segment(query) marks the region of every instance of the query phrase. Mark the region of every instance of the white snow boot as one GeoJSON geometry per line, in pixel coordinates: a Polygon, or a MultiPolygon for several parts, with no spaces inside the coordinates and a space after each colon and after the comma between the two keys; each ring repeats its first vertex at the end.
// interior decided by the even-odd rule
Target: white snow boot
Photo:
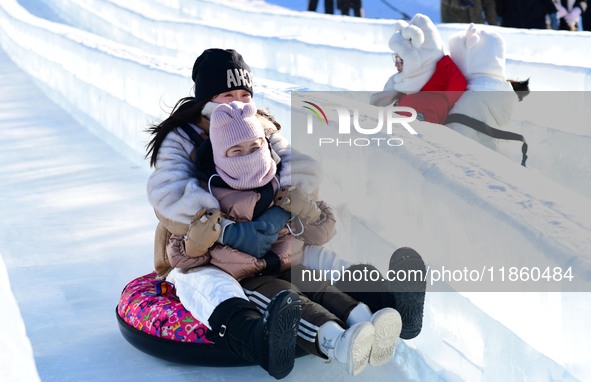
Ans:
{"type": "Polygon", "coordinates": [[[388,363],[391,359],[393,355],[397,341],[400,335],[402,327],[402,320],[400,315],[394,308],[385,308],[374,313],[371,319],[371,322],[375,330],[375,335],[369,359],[369,364],[372,366],[379,366],[388,363]]]}
{"type": "Polygon", "coordinates": [[[372,313],[369,307],[365,304],[360,302],[350,312],[346,320],[346,326],[350,327],[358,323],[365,322],[370,322],[372,318],[372,313]]]}
{"type": "Polygon", "coordinates": [[[391,359],[395,349],[396,344],[402,328],[402,322],[400,314],[394,308],[385,308],[380,310],[373,314],[367,305],[359,303],[350,313],[346,321],[347,325],[351,326],[361,322],[371,322],[374,327],[375,332],[374,339],[368,363],[372,366],[379,366],[387,363],[391,359]]]}
{"type": "Polygon", "coordinates": [[[374,328],[372,324],[368,322],[357,323],[346,330],[332,320],[320,326],[318,330],[318,342],[320,350],[331,359],[335,360],[344,366],[349,374],[355,376],[362,372],[367,365],[372,346],[374,339],[374,328]]]}

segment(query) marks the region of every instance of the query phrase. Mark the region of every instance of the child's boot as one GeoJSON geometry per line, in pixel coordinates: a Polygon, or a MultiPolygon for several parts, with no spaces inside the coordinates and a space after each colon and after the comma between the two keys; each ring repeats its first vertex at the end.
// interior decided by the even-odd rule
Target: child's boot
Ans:
{"type": "Polygon", "coordinates": [[[374,341],[370,355],[369,362],[370,366],[379,366],[388,363],[393,355],[397,341],[400,335],[402,327],[402,322],[400,314],[394,308],[385,308],[374,313],[371,319],[371,322],[374,327],[375,331],[374,341]]]}
{"type": "Polygon", "coordinates": [[[368,363],[372,366],[379,366],[389,362],[394,352],[396,344],[402,328],[402,322],[400,314],[394,308],[385,308],[380,310],[373,314],[367,305],[360,303],[349,313],[346,323],[350,326],[360,322],[371,322],[374,327],[375,332],[374,339],[368,363]]]}
{"type": "Polygon", "coordinates": [[[367,322],[358,323],[345,330],[340,325],[333,321],[329,321],[318,328],[318,345],[320,350],[331,359],[335,360],[344,366],[349,374],[355,376],[365,369],[367,365],[371,350],[374,338],[374,329],[371,323],[367,322]]]}

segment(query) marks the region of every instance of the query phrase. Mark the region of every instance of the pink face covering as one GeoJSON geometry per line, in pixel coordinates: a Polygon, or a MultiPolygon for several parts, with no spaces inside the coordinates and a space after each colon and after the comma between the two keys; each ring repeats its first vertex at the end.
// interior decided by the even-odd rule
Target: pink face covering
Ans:
{"type": "Polygon", "coordinates": [[[272,180],[276,172],[276,165],[272,157],[265,137],[264,130],[256,116],[256,106],[252,103],[243,103],[235,101],[229,104],[220,104],[211,114],[209,134],[212,145],[214,160],[218,173],[223,180],[231,187],[238,190],[246,190],[258,188],[263,186],[272,180]],[[240,156],[227,157],[226,153],[228,149],[243,142],[251,141],[262,138],[264,142],[260,149],[248,154],[240,156]]]}

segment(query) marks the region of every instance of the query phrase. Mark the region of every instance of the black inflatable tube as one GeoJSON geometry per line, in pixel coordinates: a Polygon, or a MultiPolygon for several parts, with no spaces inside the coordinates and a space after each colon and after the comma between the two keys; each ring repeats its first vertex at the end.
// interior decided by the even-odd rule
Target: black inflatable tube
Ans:
{"type": "MultiPolygon", "coordinates": [[[[235,355],[228,350],[223,344],[219,342],[215,344],[204,344],[183,342],[160,338],[148,334],[134,328],[128,324],[120,317],[116,307],[115,311],[120,330],[124,338],[132,345],[138,349],[152,356],[168,361],[178,363],[202,366],[229,367],[254,365],[235,355]]],[[[300,357],[307,354],[304,350],[298,347],[296,350],[296,357],[300,357]]]]}

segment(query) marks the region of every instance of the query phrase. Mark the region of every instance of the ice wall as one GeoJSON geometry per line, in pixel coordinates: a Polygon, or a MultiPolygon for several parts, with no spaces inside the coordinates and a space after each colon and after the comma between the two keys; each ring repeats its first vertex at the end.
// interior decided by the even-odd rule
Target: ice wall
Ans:
{"type": "MultiPolygon", "coordinates": [[[[116,39],[123,39],[124,43],[141,46],[146,50],[146,43],[152,47],[148,52],[157,55],[168,49],[175,50],[178,62],[192,63],[195,57],[203,50],[210,47],[234,48],[241,52],[251,67],[269,71],[276,72],[275,76],[294,77],[309,83],[324,85],[328,88],[369,89],[381,89],[383,79],[372,76],[392,60],[376,51],[372,51],[353,44],[329,44],[322,42],[327,36],[319,34],[311,42],[295,33],[297,29],[311,32],[311,28],[302,28],[303,18],[288,21],[280,28],[292,28],[288,33],[268,34],[266,28],[276,27],[282,20],[270,22],[271,17],[267,15],[250,14],[243,11],[239,23],[225,21],[224,13],[203,19],[187,15],[183,18],[164,17],[159,9],[150,8],[150,3],[144,4],[139,8],[126,4],[126,8],[109,1],[94,1],[62,0],[55,3],[56,10],[67,20],[75,26],[116,39]],[[362,67],[352,64],[356,62],[365,62],[362,67]]],[[[204,3],[206,10],[216,4],[204,3]]]]}
{"type": "Polygon", "coordinates": [[[2,303],[2,315],[0,315],[0,347],[2,350],[2,357],[0,357],[0,368],[2,371],[2,378],[7,381],[16,382],[36,382],[40,381],[36,368],[30,341],[27,336],[24,324],[17,304],[11,290],[8,274],[1,253],[0,255],[0,300],[2,303]]]}
{"type": "MultiPolygon", "coordinates": [[[[211,47],[230,47],[238,49],[253,68],[257,84],[263,85],[264,80],[297,83],[298,87],[319,90],[345,89],[358,91],[380,89],[393,68],[390,53],[386,43],[391,33],[391,21],[336,17],[310,13],[294,12],[262,3],[205,1],[199,2],[179,0],[147,2],[132,1],[121,4],[111,1],[56,0],[47,5],[73,26],[140,49],[159,58],[166,57],[189,70],[194,58],[204,49],[211,47]]],[[[583,91],[591,85],[590,36],[582,33],[543,31],[531,31],[494,27],[486,27],[499,33],[506,41],[508,60],[508,78],[523,80],[530,77],[530,88],[537,91],[554,90],[583,91]],[[547,57],[556,58],[552,63],[547,57]]],[[[530,114],[510,128],[524,135],[530,144],[531,152],[529,166],[584,195],[591,197],[591,156],[583,154],[591,150],[591,132],[587,129],[573,134],[567,123],[545,123],[532,127],[528,120],[530,114]],[[560,147],[575,147],[578,149],[565,151],[560,147]],[[578,174],[574,178],[564,174],[578,174]]],[[[439,27],[445,42],[452,34],[464,31],[466,27],[459,24],[443,24],[439,27]]],[[[591,107],[579,107],[577,111],[585,121],[591,118],[591,107]]],[[[568,113],[569,109],[557,108],[552,111],[556,114],[568,113]]],[[[518,107],[533,103],[528,99],[518,107]]],[[[266,99],[275,98],[260,94],[266,99]]],[[[280,114],[287,106],[281,106],[280,114]]]]}
{"type": "Polygon", "coordinates": [[[153,116],[149,113],[157,112],[160,108],[158,102],[163,99],[172,102],[179,98],[184,90],[188,92],[185,73],[163,60],[159,60],[140,51],[64,25],[48,22],[30,15],[14,1],[5,1],[0,9],[2,28],[0,36],[3,47],[15,62],[31,75],[55,102],[63,107],[83,123],[117,147],[138,159],[146,141],[143,131],[153,116]],[[164,85],[154,88],[154,81],[164,85]]]}
{"type": "MultiPolygon", "coordinates": [[[[203,49],[214,46],[238,48],[253,67],[296,78],[300,84],[310,81],[315,84],[315,89],[322,85],[332,88],[351,90],[381,90],[386,79],[392,74],[393,67],[387,42],[392,32],[391,21],[352,18],[330,17],[315,13],[304,14],[267,5],[253,7],[251,2],[215,1],[211,0],[198,2],[183,0],[151,2],[132,1],[121,4],[110,1],[57,0],[50,5],[72,24],[80,28],[105,35],[126,43],[145,47],[146,42],[151,46],[150,51],[157,55],[172,49],[179,59],[191,61],[203,49]],[[219,11],[223,5],[224,12],[219,11]]],[[[565,90],[574,91],[590,89],[591,44],[589,36],[583,33],[532,31],[486,26],[502,35],[507,43],[509,61],[508,76],[517,79],[532,78],[531,90],[565,90]],[[564,81],[565,76],[573,81],[564,81]]],[[[438,26],[445,42],[454,33],[466,30],[461,24],[443,24],[438,26]]]]}

